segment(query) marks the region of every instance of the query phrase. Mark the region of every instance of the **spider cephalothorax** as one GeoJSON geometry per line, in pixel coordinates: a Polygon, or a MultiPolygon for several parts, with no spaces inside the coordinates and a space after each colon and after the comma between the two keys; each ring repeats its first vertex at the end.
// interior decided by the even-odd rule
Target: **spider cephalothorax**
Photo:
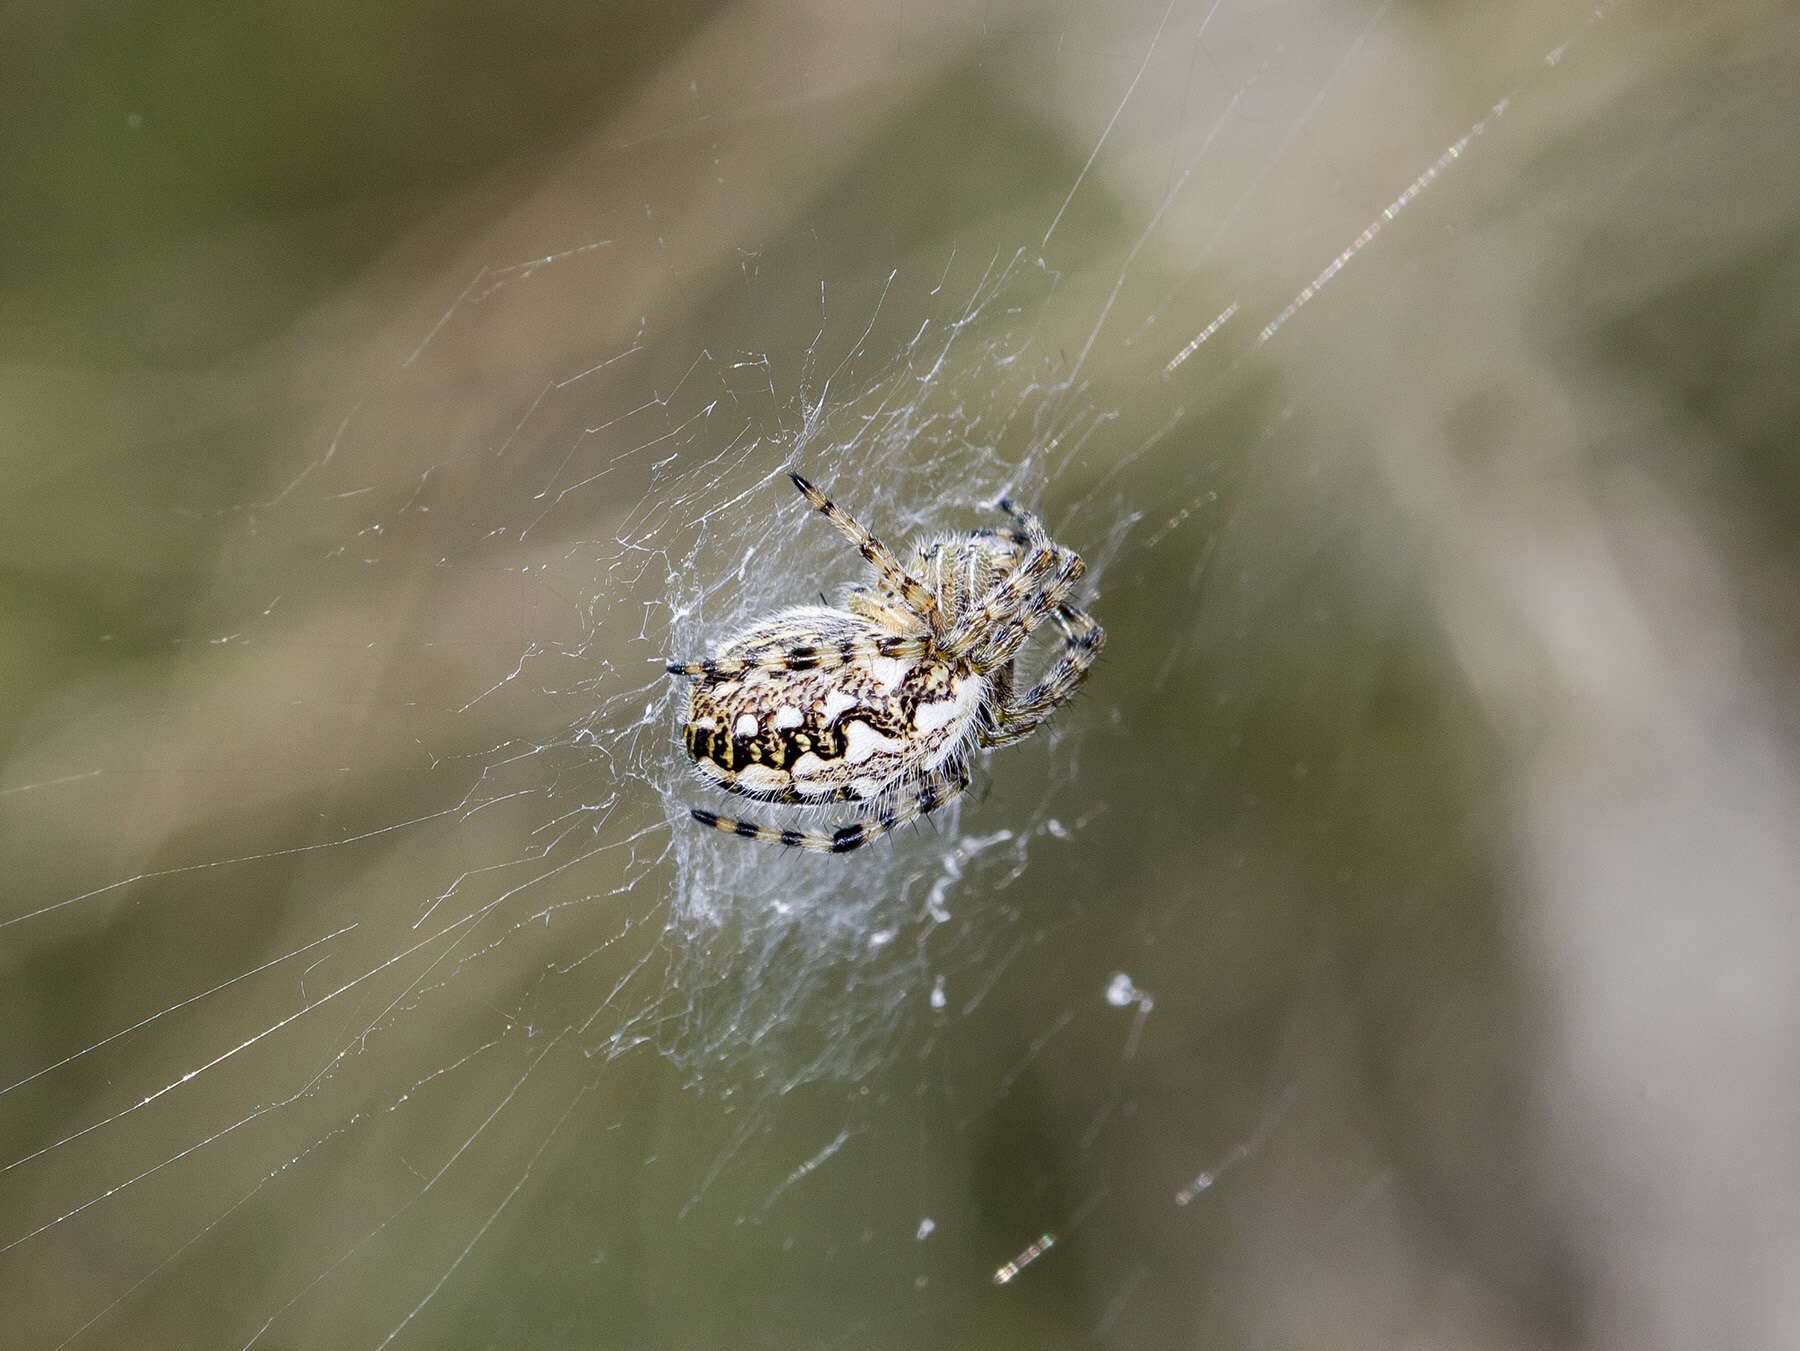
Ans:
{"type": "Polygon", "coordinates": [[[971,749],[1008,745],[1029,735],[1081,684],[1104,641],[1104,630],[1067,599],[1085,569],[1079,555],[1052,542],[1038,517],[1003,498],[999,504],[1017,528],[940,537],[914,545],[903,564],[886,546],[796,473],[795,487],[851,541],[877,573],[876,585],[850,589],[842,609],[814,606],[786,609],[727,640],[713,659],[669,664],[670,673],[692,677],[684,731],[685,745],[702,775],[724,789],[777,803],[811,805],[853,800],[864,805],[857,818],[828,834],[768,827],[694,808],[694,819],[728,833],[824,852],[852,850],[953,800],[968,786],[971,749]],[[1065,648],[1044,679],[1023,692],[1014,689],[1014,659],[1032,632],[1047,619],[1059,630],[1065,648]]]}

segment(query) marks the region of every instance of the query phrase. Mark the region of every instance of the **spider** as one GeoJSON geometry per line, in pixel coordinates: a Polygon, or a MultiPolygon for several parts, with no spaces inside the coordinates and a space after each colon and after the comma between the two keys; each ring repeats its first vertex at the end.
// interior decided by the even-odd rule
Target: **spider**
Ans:
{"type": "Polygon", "coordinates": [[[1105,631],[1068,599],[1085,568],[1080,556],[1052,541],[1039,517],[1004,498],[998,504],[1015,527],[938,537],[913,545],[904,564],[880,540],[798,474],[790,474],[797,490],[856,547],[877,574],[875,585],[850,587],[841,607],[794,607],[757,622],[727,641],[713,659],[667,663],[669,673],[690,678],[683,740],[701,775],[725,790],[779,804],[858,803],[856,816],[829,833],[773,828],[694,807],[693,819],[727,833],[817,852],[848,853],[950,803],[968,787],[973,749],[1009,745],[1028,736],[1077,690],[1103,646],[1105,631]],[[1062,654],[1041,681],[1022,691],[1015,689],[1015,658],[1033,631],[1048,619],[1062,634],[1062,654]]]}

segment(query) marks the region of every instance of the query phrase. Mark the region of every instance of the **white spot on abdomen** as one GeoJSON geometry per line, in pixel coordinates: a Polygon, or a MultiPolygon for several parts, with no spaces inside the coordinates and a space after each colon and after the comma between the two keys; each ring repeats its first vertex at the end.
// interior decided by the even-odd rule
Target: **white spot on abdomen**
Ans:
{"type": "Polygon", "coordinates": [[[694,719],[691,725],[697,729],[709,731],[715,729],[718,725],[716,720],[709,715],[694,719]]]}
{"type": "Polygon", "coordinates": [[[814,796],[834,791],[839,785],[837,778],[826,761],[814,753],[808,752],[796,758],[792,765],[793,787],[800,794],[814,796]]]}
{"type": "MultiPolygon", "coordinates": [[[[952,680],[952,699],[920,706],[914,716],[923,731],[926,708],[933,709],[932,717],[938,719],[937,728],[958,722],[964,730],[977,711],[985,686],[983,677],[971,675],[952,680]],[[947,716],[940,711],[946,708],[950,710],[947,716]]],[[[945,737],[942,742],[925,762],[923,767],[928,770],[937,769],[954,754],[962,743],[962,738],[959,734],[945,737]]]]}
{"type": "Polygon", "coordinates": [[[734,725],[734,732],[737,737],[744,738],[756,735],[759,730],[759,724],[757,719],[753,714],[745,713],[739,716],[734,725]]]}
{"type": "Polygon", "coordinates": [[[784,730],[800,726],[804,720],[800,710],[791,706],[784,706],[777,709],[771,719],[771,727],[777,730],[784,730]]]}
{"type": "Polygon", "coordinates": [[[867,666],[884,693],[890,693],[896,689],[911,667],[910,663],[897,658],[883,657],[875,657],[868,660],[867,666]]]}
{"type": "Polygon", "coordinates": [[[860,764],[872,757],[877,751],[896,752],[904,746],[901,741],[881,735],[860,720],[852,720],[845,725],[846,749],[844,760],[851,764],[860,764]]]}
{"type": "Polygon", "coordinates": [[[959,701],[953,698],[946,700],[922,703],[917,706],[913,719],[915,727],[922,733],[928,734],[943,727],[957,717],[961,711],[959,701]]]}
{"type": "Polygon", "coordinates": [[[739,771],[736,777],[736,782],[739,787],[755,792],[767,792],[786,787],[790,780],[787,772],[762,765],[750,765],[739,771]]]}
{"type": "Polygon", "coordinates": [[[829,724],[848,709],[858,706],[858,699],[840,690],[833,689],[826,694],[823,703],[825,723],[829,724]]]}

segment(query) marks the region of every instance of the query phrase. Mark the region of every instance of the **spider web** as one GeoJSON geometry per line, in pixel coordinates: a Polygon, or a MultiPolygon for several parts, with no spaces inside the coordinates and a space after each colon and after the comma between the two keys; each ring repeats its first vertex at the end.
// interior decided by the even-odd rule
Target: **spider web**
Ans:
{"type": "MultiPolygon", "coordinates": [[[[1502,36],[1391,6],[1169,4],[1131,12],[1072,6],[1047,37],[1029,13],[986,33],[919,20],[903,93],[794,68],[791,94],[736,87],[694,107],[653,88],[398,318],[371,329],[248,485],[189,486],[178,518],[213,554],[174,649],[71,691],[10,762],[14,838],[37,840],[0,933],[17,968],[0,1258],[22,1345],[911,1345],[986,1321],[1007,1344],[1148,1344],[1230,1326],[1228,1296],[1183,1294],[1231,1224],[1226,1186],[1333,1114],[1340,1043],[1304,993],[1331,942],[1289,895],[1337,895],[1360,855],[1346,788],[1296,851],[1230,769],[1262,725],[1271,669],[1307,704],[1333,587],[1365,597],[1396,586],[1390,564],[1338,531],[1379,449],[1331,444],[1344,412],[1371,438],[1357,333],[1401,334],[1463,255],[1434,233],[1472,228],[1554,125],[1588,126],[1576,94],[1636,33],[1607,8],[1551,3],[1520,11],[1502,36]],[[1112,640],[1085,693],[1028,743],[981,759],[967,799],[853,857],[815,857],[722,839],[687,820],[718,797],[692,777],[677,738],[682,690],[661,661],[705,653],[752,618],[862,581],[860,561],[785,482],[800,469],[886,541],[991,524],[1001,495],[1032,503],[1090,566],[1081,594],[1112,640]],[[1028,136],[968,153],[987,174],[1028,159],[1019,202],[988,199],[943,230],[875,229],[881,177],[965,110],[944,92],[975,75],[1028,136]],[[894,134],[835,146],[839,164],[782,190],[788,225],[736,216],[784,135],[816,135],[812,99],[882,113],[894,134]],[[1278,995],[1234,986],[1235,963],[1285,927],[1303,960],[1278,995]],[[688,160],[717,169],[718,197],[682,198],[688,160]],[[996,1284],[1038,1291],[1030,1304],[992,1305],[996,1284]],[[1460,79],[1444,72],[1466,43],[1485,53],[1460,79]],[[1208,1040],[1156,1042],[1165,1019],[1208,1040]],[[1247,905],[1278,932],[1247,939],[1247,905]]],[[[1371,1151],[1322,1182],[1340,1216],[1379,1202],[1392,1169],[1371,1151]]],[[[818,40],[883,67],[855,25],[818,40]]],[[[1269,753],[1293,780],[1324,770],[1287,746],[1269,753]]]]}

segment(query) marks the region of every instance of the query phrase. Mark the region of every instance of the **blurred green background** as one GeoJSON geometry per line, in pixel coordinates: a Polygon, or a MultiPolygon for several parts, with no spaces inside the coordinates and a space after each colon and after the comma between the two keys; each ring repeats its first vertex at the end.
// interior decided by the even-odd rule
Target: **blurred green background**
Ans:
{"type": "MultiPolygon", "coordinates": [[[[286,8],[10,6],[0,25],[0,851],[0,1301],[18,1346],[686,1346],[1771,1347],[1800,1340],[1797,651],[1800,17],[1778,4],[1073,3],[286,8]],[[792,872],[794,889],[840,888],[849,949],[810,947],[805,929],[711,927],[667,910],[674,875],[712,866],[669,837],[649,767],[665,752],[639,684],[682,531],[780,465],[778,433],[914,379],[904,342],[1023,250],[984,331],[1027,336],[1035,367],[984,357],[947,370],[931,398],[953,428],[987,400],[1017,400],[999,455],[1034,454],[1052,527],[1095,561],[1107,658],[1057,731],[999,759],[960,831],[1032,838],[969,863],[928,964],[868,955],[864,889],[902,878],[899,950],[915,939],[936,835],[845,874],[792,872]],[[722,1025],[789,1007],[838,1071],[805,1074],[792,1028],[759,1041],[722,1025]],[[770,448],[705,477],[742,425],[770,448]],[[1057,1243],[1005,1286],[993,1274],[1047,1232],[1057,1243]],[[663,525],[664,444],[684,494],[663,525]],[[1154,1007],[1107,1002],[1121,971],[1154,1007]],[[816,982],[784,1007],[783,961],[816,982]]],[[[995,455],[923,439],[915,463],[813,445],[846,497],[936,520],[931,483],[995,455]]]]}

